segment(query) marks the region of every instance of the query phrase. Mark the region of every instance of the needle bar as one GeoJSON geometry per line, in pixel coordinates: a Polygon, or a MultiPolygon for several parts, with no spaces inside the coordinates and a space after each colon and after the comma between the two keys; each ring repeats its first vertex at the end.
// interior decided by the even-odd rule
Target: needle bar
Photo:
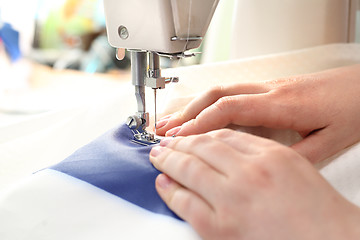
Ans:
{"type": "Polygon", "coordinates": [[[157,116],[157,107],[156,109],[157,105],[156,107],[157,103],[157,98],[156,100],[157,96],[157,93],[155,88],[154,90],[154,107],[155,113],[154,117],[155,125],[155,132],[156,130],[157,116]]]}

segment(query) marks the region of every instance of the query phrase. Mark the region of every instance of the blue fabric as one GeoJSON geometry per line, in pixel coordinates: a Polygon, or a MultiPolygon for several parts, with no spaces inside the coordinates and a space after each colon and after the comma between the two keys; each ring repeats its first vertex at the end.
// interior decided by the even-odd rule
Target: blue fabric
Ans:
{"type": "Polygon", "coordinates": [[[21,53],[19,45],[19,32],[13,29],[11,25],[7,23],[4,23],[0,28],[0,37],[3,41],[5,48],[6,51],[13,62],[17,60],[21,57],[21,53]]]}
{"type": "Polygon", "coordinates": [[[133,135],[130,129],[124,124],[118,128],[108,132],[94,141],[83,147],[61,162],[50,168],[69,175],[89,183],[104,190],[141,207],[156,213],[168,215],[179,219],[165,204],[159,196],[155,188],[155,179],[160,172],[153,167],[149,160],[149,152],[153,146],[144,146],[131,142],[133,135]]]}

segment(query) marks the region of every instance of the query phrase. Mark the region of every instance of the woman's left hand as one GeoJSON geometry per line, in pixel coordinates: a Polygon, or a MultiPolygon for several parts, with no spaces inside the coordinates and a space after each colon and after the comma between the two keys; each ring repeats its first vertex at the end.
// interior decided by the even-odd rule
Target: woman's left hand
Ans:
{"type": "Polygon", "coordinates": [[[203,239],[278,239],[360,239],[360,230],[358,226],[360,219],[360,212],[358,208],[347,201],[332,188],[309,162],[293,150],[270,140],[243,133],[227,130],[218,130],[205,134],[186,137],[166,138],[161,142],[161,146],[154,147],[150,154],[150,159],[156,168],[165,173],[159,175],[156,181],[156,188],[162,198],[170,208],[182,218],[191,224],[203,239]]]}

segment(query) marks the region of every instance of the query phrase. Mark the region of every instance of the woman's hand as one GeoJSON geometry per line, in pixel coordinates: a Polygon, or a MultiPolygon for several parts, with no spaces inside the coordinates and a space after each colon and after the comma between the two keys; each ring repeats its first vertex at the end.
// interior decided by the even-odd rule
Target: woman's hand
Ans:
{"type": "Polygon", "coordinates": [[[157,124],[156,134],[170,136],[174,135],[181,136],[203,133],[213,130],[223,128],[230,124],[245,126],[262,126],[271,128],[292,129],[300,133],[304,139],[291,147],[313,162],[318,162],[355,143],[360,140],[360,92],[360,65],[354,65],[313,74],[300,76],[261,83],[241,84],[225,87],[216,87],[195,99],[181,112],[176,113],[161,120],[157,124]]]}
{"type": "Polygon", "coordinates": [[[328,184],[308,161],[291,149],[272,141],[251,135],[230,130],[219,130],[205,134],[186,137],[166,138],[161,142],[161,146],[154,147],[150,154],[150,159],[156,168],[165,173],[159,175],[156,181],[156,188],[162,198],[171,209],[181,217],[192,225],[203,239],[250,239],[254,240],[275,239],[279,240],[298,239],[360,239],[360,229],[358,225],[360,221],[359,209],[344,199],[328,184]]]}

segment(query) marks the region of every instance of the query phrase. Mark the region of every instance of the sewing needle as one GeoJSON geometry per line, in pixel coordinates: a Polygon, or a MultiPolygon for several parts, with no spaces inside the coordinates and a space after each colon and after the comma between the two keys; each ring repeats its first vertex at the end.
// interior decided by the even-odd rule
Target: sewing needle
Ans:
{"type": "Polygon", "coordinates": [[[157,104],[156,97],[157,97],[156,94],[156,88],[154,88],[154,107],[155,113],[154,118],[155,122],[154,126],[155,124],[155,130],[154,130],[156,133],[156,127],[157,119],[157,115],[156,102],[157,104]]]}

